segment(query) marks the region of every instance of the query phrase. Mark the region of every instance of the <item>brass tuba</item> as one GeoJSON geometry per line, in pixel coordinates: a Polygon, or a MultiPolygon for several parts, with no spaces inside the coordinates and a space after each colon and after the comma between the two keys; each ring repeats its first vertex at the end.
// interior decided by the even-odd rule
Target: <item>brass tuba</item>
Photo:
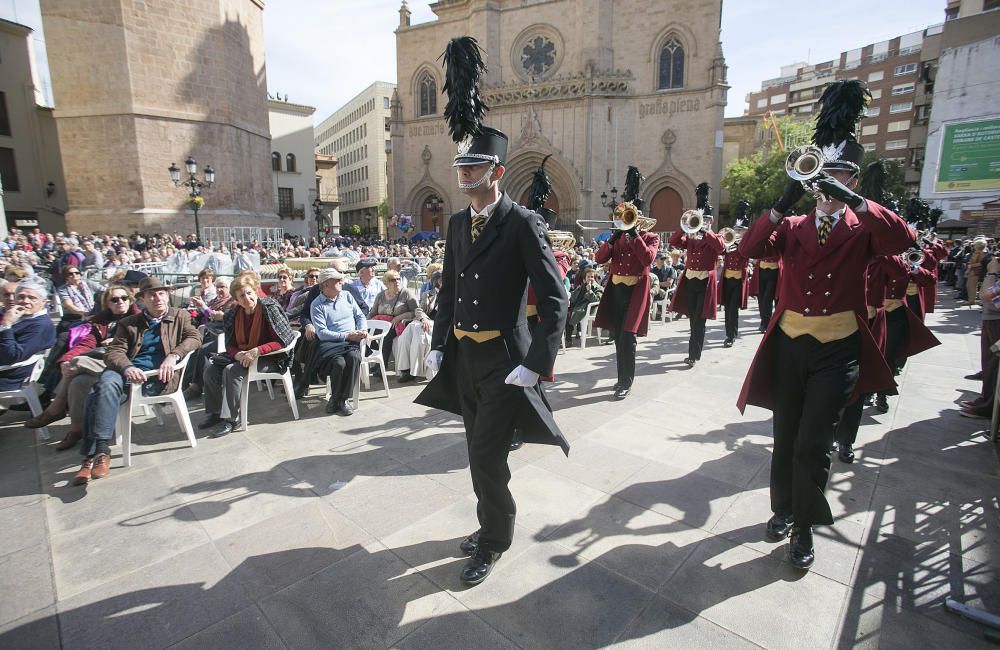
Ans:
{"type": "Polygon", "coordinates": [[[572,232],[567,231],[551,230],[548,233],[548,237],[554,249],[560,250],[567,253],[573,250],[576,244],[576,239],[572,232]]]}
{"type": "Polygon", "coordinates": [[[696,235],[707,228],[703,210],[691,209],[685,211],[680,218],[680,226],[683,232],[690,236],[696,235]]]}
{"type": "Polygon", "coordinates": [[[731,228],[727,227],[722,229],[718,233],[722,239],[727,251],[734,251],[738,245],[741,237],[741,235],[731,228]]]}

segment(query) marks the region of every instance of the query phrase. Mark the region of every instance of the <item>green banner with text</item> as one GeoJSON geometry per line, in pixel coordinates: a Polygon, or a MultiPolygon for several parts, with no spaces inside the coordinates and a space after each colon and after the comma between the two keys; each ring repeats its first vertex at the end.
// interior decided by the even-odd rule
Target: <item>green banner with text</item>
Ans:
{"type": "Polygon", "coordinates": [[[935,192],[942,192],[1000,190],[1000,120],[994,119],[945,125],[937,177],[935,185],[935,192]]]}

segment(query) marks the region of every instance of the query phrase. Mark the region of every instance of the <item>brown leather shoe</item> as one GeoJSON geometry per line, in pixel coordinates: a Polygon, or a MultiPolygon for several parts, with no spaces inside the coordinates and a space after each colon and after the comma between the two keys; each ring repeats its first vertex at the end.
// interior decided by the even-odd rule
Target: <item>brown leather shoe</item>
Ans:
{"type": "Polygon", "coordinates": [[[91,477],[95,480],[108,476],[110,473],[110,458],[108,454],[102,454],[104,453],[95,455],[91,477]]]}
{"type": "Polygon", "coordinates": [[[82,438],[82,432],[78,431],[70,430],[63,439],[56,447],[56,451],[62,451],[70,449],[76,446],[82,438]]]}
{"type": "Polygon", "coordinates": [[[86,485],[92,477],[92,471],[94,464],[94,457],[89,457],[84,460],[81,468],[72,481],[73,485],[86,485]]]}
{"type": "Polygon", "coordinates": [[[30,418],[29,420],[25,421],[24,426],[30,429],[38,429],[49,425],[64,418],[66,415],[66,411],[51,410],[47,409],[38,416],[30,418]]]}

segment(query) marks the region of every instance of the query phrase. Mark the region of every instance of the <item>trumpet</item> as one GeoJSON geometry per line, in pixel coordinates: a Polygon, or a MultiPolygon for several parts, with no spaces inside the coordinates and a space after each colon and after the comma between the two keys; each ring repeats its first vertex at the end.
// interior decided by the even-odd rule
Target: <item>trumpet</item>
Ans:
{"type": "Polygon", "coordinates": [[[723,240],[723,242],[727,251],[734,251],[738,245],[741,237],[741,235],[731,228],[726,227],[719,231],[718,233],[723,240]]]}
{"type": "Polygon", "coordinates": [[[690,209],[681,214],[680,221],[680,227],[687,235],[692,236],[698,234],[703,230],[707,229],[707,221],[702,210],[690,209]]]}
{"type": "Polygon", "coordinates": [[[622,202],[615,207],[610,216],[610,222],[605,220],[576,220],[577,226],[585,230],[601,230],[614,229],[625,231],[635,228],[644,232],[652,230],[656,224],[656,219],[644,216],[632,202],[622,202]]]}
{"type": "Polygon", "coordinates": [[[827,202],[827,198],[819,189],[816,183],[822,173],[826,160],[820,148],[814,145],[805,145],[790,152],[785,163],[785,171],[789,177],[802,183],[803,187],[818,199],[827,202]]]}
{"type": "Polygon", "coordinates": [[[924,260],[924,253],[919,250],[909,250],[903,256],[906,263],[911,266],[920,266],[924,260]]]}

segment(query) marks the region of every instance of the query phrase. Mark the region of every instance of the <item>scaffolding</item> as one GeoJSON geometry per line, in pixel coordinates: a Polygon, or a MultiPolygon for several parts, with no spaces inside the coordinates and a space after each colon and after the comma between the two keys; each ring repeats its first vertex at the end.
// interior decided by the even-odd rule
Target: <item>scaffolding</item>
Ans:
{"type": "Polygon", "coordinates": [[[248,244],[255,241],[265,248],[275,248],[283,243],[284,236],[284,230],[280,228],[238,226],[234,227],[202,227],[204,242],[210,242],[215,245],[224,245],[230,249],[236,244],[248,244]]]}

